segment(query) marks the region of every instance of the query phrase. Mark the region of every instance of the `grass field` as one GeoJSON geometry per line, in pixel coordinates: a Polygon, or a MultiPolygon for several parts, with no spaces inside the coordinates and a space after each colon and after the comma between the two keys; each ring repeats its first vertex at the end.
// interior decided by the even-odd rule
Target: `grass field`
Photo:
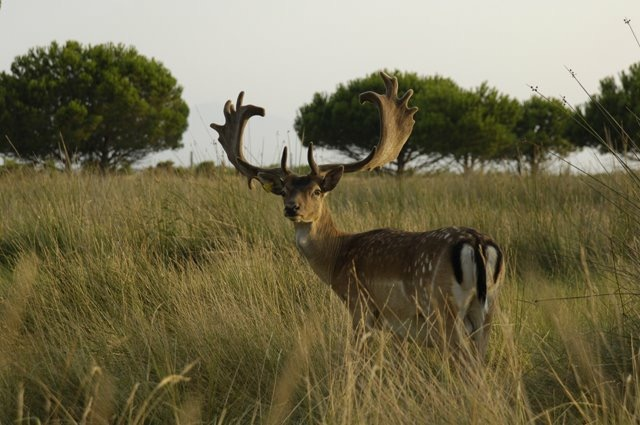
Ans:
{"type": "Polygon", "coordinates": [[[233,176],[200,177],[167,173],[102,176],[15,172],[0,177],[0,423],[54,423],[369,424],[458,423],[481,424],[542,423],[637,423],[640,419],[640,394],[638,357],[640,248],[638,212],[634,205],[639,185],[626,174],[601,177],[611,190],[587,177],[489,175],[392,178],[372,176],[347,177],[330,197],[331,209],[340,228],[353,232],[383,226],[422,230],[448,225],[474,226],[492,235],[506,251],[508,269],[486,367],[482,370],[450,367],[435,351],[396,341],[384,332],[375,332],[365,344],[355,343],[346,309],[312,272],[295,250],[292,225],[282,217],[280,200],[259,190],[247,191],[246,182],[233,176]]]}

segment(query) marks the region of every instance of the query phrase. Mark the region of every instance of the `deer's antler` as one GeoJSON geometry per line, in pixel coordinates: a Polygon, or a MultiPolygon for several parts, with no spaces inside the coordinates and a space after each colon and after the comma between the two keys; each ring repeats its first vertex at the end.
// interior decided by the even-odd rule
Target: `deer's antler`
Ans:
{"type": "MultiPolygon", "coordinates": [[[[400,99],[398,95],[398,80],[381,71],[386,89],[385,95],[369,91],[361,94],[359,100],[363,103],[367,101],[375,104],[379,110],[381,126],[380,139],[369,155],[360,161],[346,164],[333,164],[317,165],[313,157],[313,147],[311,143],[308,150],[308,161],[313,174],[321,174],[338,167],[344,167],[344,172],[354,172],[362,170],[371,170],[382,166],[396,159],[399,153],[411,134],[415,121],[413,117],[419,108],[407,106],[414,90],[409,89],[400,99]]],[[[242,105],[244,92],[239,93],[235,107],[229,99],[225,104],[224,109],[225,121],[224,125],[212,123],[211,127],[218,132],[220,142],[227,155],[228,159],[241,174],[248,178],[249,183],[261,173],[268,173],[282,178],[292,173],[287,167],[287,148],[284,148],[280,167],[267,169],[250,164],[244,157],[242,145],[243,141],[243,131],[249,119],[254,115],[264,116],[265,109],[254,105],[242,105]]]]}
{"type": "Polygon", "coordinates": [[[244,129],[249,119],[254,115],[264,116],[265,112],[264,108],[253,105],[242,105],[244,96],[244,92],[240,92],[237,99],[235,108],[230,99],[225,103],[224,108],[225,124],[221,125],[213,123],[209,126],[219,133],[219,141],[227,155],[228,159],[241,174],[248,178],[248,182],[250,187],[252,179],[256,178],[259,173],[268,173],[277,175],[281,177],[290,173],[286,166],[287,158],[287,151],[286,147],[284,148],[280,168],[272,168],[270,169],[258,167],[251,164],[245,159],[243,152],[243,135],[244,129]]]}
{"type": "Polygon", "coordinates": [[[367,157],[357,162],[345,164],[333,164],[319,165],[319,171],[324,172],[340,166],[344,166],[344,172],[354,172],[362,170],[371,170],[382,166],[396,159],[411,133],[415,122],[413,116],[418,111],[418,107],[408,107],[409,100],[413,94],[413,90],[409,89],[402,97],[398,99],[398,82],[396,77],[392,77],[383,72],[379,72],[387,89],[384,95],[370,91],[362,93],[360,97],[361,104],[368,101],[378,106],[380,117],[380,140],[367,157]]]}

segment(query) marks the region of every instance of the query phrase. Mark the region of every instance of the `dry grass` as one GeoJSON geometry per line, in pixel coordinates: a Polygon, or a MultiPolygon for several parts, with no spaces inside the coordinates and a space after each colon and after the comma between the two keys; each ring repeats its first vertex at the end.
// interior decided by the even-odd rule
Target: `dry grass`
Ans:
{"type": "MultiPolygon", "coordinates": [[[[457,223],[482,228],[501,242],[508,255],[508,273],[487,368],[457,368],[444,363],[438,353],[394,340],[387,333],[374,333],[365,344],[355,344],[345,308],[313,274],[295,250],[290,223],[282,218],[280,200],[259,190],[247,191],[245,182],[230,176],[210,178],[156,174],[113,176],[14,173],[0,176],[0,406],[0,423],[267,423],[371,424],[408,423],[637,423],[640,410],[638,355],[638,296],[632,286],[637,275],[638,222],[575,176],[524,178],[504,175],[464,177],[457,176],[415,177],[400,180],[370,176],[346,179],[332,196],[332,209],[340,226],[353,231],[385,226],[419,230],[457,223]]],[[[609,176],[623,190],[629,183],[621,176],[609,176]]]]}

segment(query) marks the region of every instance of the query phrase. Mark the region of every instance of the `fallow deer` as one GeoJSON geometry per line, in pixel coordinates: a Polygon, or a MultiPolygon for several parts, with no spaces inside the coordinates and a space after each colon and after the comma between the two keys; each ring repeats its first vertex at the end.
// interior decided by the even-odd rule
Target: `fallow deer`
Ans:
{"type": "Polygon", "coordinates": [[[347,305],[355,326],[389,328],[400,337],[409,338],[428,345],[443,343],[442,347],[456,351],[465,339],[481,359],[485,356],[491,318],[496,299],[496,291],[504,275],[503,255],[497,244],[489,237],[471,228],[451,227],[424,232],[410,232],[388,229],[380,229],[359,233],[348,233],[338,230],[324,201],[327,194],[336,187],[344,173],[376,169],[394,160],[413,131],[415,108],[407,106],[413,91],[409,90],[398,99],[398,80],[381,72],[387,93],[364,92],[360,96],[360,101],[374,103],[380,111],[381,131],[379,143],[366,158],[354,163],[319,165],[314,160],[313,145],[309,144],[307,158],[311,173],[299,176],[287,168],[287,148],[283,152],[280,167],[267,169],[250,164],[243,155],[243,131],[249,119],[254,115],[264,116],[264,108],[243,104],[244,91],[239,94],[235,108],[229,99],[224,107],[225,124],[210,124],[219,133],[219,140],[230,162],[250,182],[257,179],[266,190],[283,198],[285,217],[293,222],[297,247],[315,272],[347,305]]]}

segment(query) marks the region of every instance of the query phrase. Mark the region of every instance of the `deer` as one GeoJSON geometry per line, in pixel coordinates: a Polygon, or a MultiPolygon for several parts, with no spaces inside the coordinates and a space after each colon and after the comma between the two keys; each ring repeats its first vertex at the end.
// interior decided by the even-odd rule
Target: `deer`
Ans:
{"type": "Polygon", "coordinates": [[[337,186],[344,174],[377,169],[395,160],[412,132],[418,108],[407,105],[414,92],[410,89],[398,98],[398,80],[381,71],[386,93],[368,91],[359,95],[360,103],[370,102],[378,108],[380,119],[380,134],[378,143],[365,158],[354,162],[341,164],[317,164],[314,158],[313,143],[308,144],[307,157],[310,173],[300,176],[289,169],[287,163],[287,146],[284,147],[279,167],[265,168],[247,162],[243,152],[243,130],[252,116],[265,116],[265,109],[251,104],[243,105],[244,92],[239,93],[235,106],[228,99],[223,108],[225,124],[211,124],[229,161],[242,176],[246,177],[250,188],[253,181],[258,181],[266,191],[282,197],[285,217],[293,223],[297,248],[318,277],[330,287],[347,306],[357,335],[375,329],[387,329],[400,338],[412,340],[427,347],[439,346],[451,354],[466,346],[481,359],[485,357],[497,292],[504,277],[504,260],[502,250],[492,238],[472,228],[464,227],[448,227],[422,232],[411,232],[385,228],[356,233],[343,232],[335,225],[325,198],[337,186]]]}

